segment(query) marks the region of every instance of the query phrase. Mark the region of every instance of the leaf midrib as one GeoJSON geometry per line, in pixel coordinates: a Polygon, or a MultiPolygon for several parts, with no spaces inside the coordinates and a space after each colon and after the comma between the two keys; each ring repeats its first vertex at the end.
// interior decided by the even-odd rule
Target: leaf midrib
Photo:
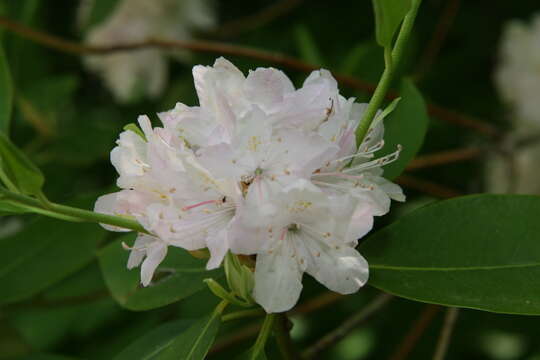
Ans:
{"type": "Polygon", "coordinates": [[[519,264],[497,265],[475,266],[453,267],[418,267],[402,266],[379,264],[371,264],[368,266],[372,269],[390,270],[403,271],[431,271],[438,272],[461,271],[470,271],[493,270],[534,267],[540,267],[540,263],[528,263],[526,264],[519,264]]]}

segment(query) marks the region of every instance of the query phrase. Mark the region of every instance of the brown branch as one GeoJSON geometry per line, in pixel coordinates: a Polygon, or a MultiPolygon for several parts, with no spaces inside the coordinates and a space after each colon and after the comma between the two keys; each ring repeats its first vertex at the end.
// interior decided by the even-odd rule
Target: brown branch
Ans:
{"type": "Polygon", "coordinates": [[[277,343],[281,353],[284,360],[295,360],[300,358],[292,342],[290,335],[290,331],[292,327],[292,324],[288,318],[286,313],[282,313],[277,315],[277,319],[274,325],[274,331],[276,338],[277,343]]]}
{"type": "Polygon", "coordinates": [[[494,126],[484,121],[471,116],[460,113],[453,110],[444,108],[434,104],[427,104],[428,110],[430,115],[439,119],[455,125],[473,130],[488,137],[494,138],[498,138],[502,136],[501,131],[494,126]]]}
{"type": "Polygon", "coordinates": [[[241,329],[234,332],[233,334],[225,336],[214,343],[214,344],[209,351],[209,354],[214,354],[223,351],[248,339],[256,337],[261,328],[261,323],[254,323],[241,328],[241,329]]]}
{"type": "Polygon", "coordinates": [[[205,34],[215,37],[222,38],[232,37],[244,32],[252,30],[263,26],[267,24],[297,7],[304,1],[302,0],[280,0],[262,9],[256,13],[224,24],[216,29],[205,34]]]}
{"type": "MultiPolygon", "coordinates": [[[[197,52],[244,57],[280,65],[287,68],[304,72],[308,72],[318,69],[318,66],[306,63],[293,57],[278,53],[230,44],[212,41],[180,41],[153,39],[139,42],[109,46],[98,46],[84,45],[33,29],[0,16],[0,26],[23,37],[47,47],[60,51],[76,55],[104,55],[122,51],[138,50],[148,48],[156,48],[173,50],[178,49],[190,50],[197,52]]],[[[472,130],[489,137],[497,137],[501,134],[495,127],[490,124],[467,115],[432,104],[427,104],[429,114],[442,120],[472,130]]],[[[334,77],[342,84],[355,89],[366,92],[373,92],[375,88],[373,84],[345,75],[334,73],[334,77]]],[[[398,94],[394,92],[388,92],[388,99],[395,98],[398,94]]]]}
{"type": "MultiPolygon", "coordinates": [[[[301,304],[290,312],[290,316],[294,317],[295,316],[314,312],[345,298],[345,296],[343,295],[328,291],[316,297],[301,304]]],[[[216,353],[242,342],[250,338],[255,337],[260,329],[261,325],[257,323],[247,325],[231,335],[224,337],[216,342],[214,346],[211,348],[210,353],[216,353]]]]}
{"type": "Polygon", "coordinates": [[[336,302],[345,298],[345,296],[338,293],[328,291],[299,305],[290,312],[291,316],[293,316],[307,313],[311,313],[320,309],[328,306],[336,302]]]}
{"type": "Polygon", "coordinates": [[[433,360],[444,360],[449,347],[451,336],[454,329],[457,318],[459,312],[459,308],[448,308],[446,313],[445,320],[443,326],[437,345],[433,360]]]}
{"type": "Polygon", "coordinates": [[[395,182],[403,186],[438,198],[450,198],[457,197],[463,195],[458,191],[448,187],[409,175],[403,174],[398,177],[395,182]]]}
{"type": "Polygon", "coordinates": [[[353,315],[337,328],[328,333],[313,345],[305,350],[302,357],[305,359],[312,359],[326,349],[344,338],[353,330],[358,326],[370,318],[374,314],[384,307],[394,296],[384,293],[377,296],[373,301],[368,304],[359,312],[353,315]]]}
{"type": "Polygon", "coordinates": [[[457,162],[476,158],[483,153],[483,149],[479,148],[465,148],[463,149],[451,150],[417,157],[411,161],[408,165],[406,169],[409,171],[414,170],[457,162]]]}
{"type": "Polygon", "coordinates": [[[414,323],[398,346],[396,350],[389,358],[391,360],[402,360],[406,359],[433,320],[435,316],[441,309],[441,307],[436,305],[426,305],[424,309],[418,318],[414,323]]]}
{"type": "Polygon", "coordinates": [[[450,0],[446,2],[434,32],[425,49],[416,68],[416,79],[423,77],[427,72],[435,61],[442,47],[453,24],[456,16],[459,10],[461,1],[459,0],[450,0]]]}

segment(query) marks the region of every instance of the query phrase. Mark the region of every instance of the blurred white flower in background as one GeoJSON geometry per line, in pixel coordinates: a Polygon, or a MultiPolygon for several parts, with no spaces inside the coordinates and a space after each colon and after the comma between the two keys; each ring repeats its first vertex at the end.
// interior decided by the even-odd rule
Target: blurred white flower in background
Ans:
{"type": "MultiPolygon", "coordinates": [[[[138,120],[142,130],[123,131],[110,159],[120,175],[116,184],[123,190],[98,198],[95,211],[134,218],[153,236],[141,234],[131,249],[128,268],[141,265],[141,282],[148,285],[156,268],[166,255],[168,246],[184,248],[189,251],[207,248],[211,255],[207,265],[209,269],[219,267],[228,250],[235,254],[256,255],[254,299],[269,312],[287,311],[295,305],[301,293],[303,273],[308,273],[331,290],[344,294],[354,293],[368,281],[368,264],[356,249],[357,240],[371,230],[374,217],[389,212],[391,199],[405,201],[401,188],[383,178],[383,166],[397,158],[400,150],[378,159],[374,154],[384,146],[382,115],[377,116],[362,143],[357,147],[355,131],[366,106],[340,96],[336,81],[327,70],[314,71],[298,90],[283,72],[270,68],[259,68],[246,76],[230,62],[220,57],[212,67],[195,66],[193,73],[200,106],[189,107],[181,104],[159,116],[164,126],[152,128],[148,117],[142,116],[138,120]]],[[[123,230],[107,226],[111,230],[123,230]]]]}
{"type": "Polygon", "coordinates": [[[502,36],[500,41],[499,60],[495,73],[495,82],[500,95],[509,107],[509,118],[513,127],[511,132],[502,145],[505,153],[493,153],[488,157],[486,183],[488,192],[503,193],[540,194],[540,173],[538,165],[540,161],[540,14],[536,14],[529,23],[518,20],[512,20],[504,27],[502,36]]]}
{"type": "Polygon", "coordinates": [[[516,20],[511,21],[505,26],[501,40],[499,63],[495,75],[496,85],[503,100],[507,102],[512,112],[512,120],[518,127],[525,123],[540,130],[540,103],[539,99],[540,89],[540,14],[537,14],[529,24],[516,20]]]}
{"type": "MultiPolygon", "coordinates": [[[[116,5],[112,13],[102,22],[90,28],[85,36],[85,42],[90,45],[107,46],[136,43],[154,38],[173,40],[187,40],[191,39],[193,31],[208,29],[215,25],[214,13],[209,0],[120,0],[116,5]]],[[[87,56],[83,61],[90,70],[100,75],[107,86],[119,102],[127,102],[139,96],[154,98],[160,95],[166,86],[168,75],[168,56],[181,60],[187,59],[189,55],[186,51],[166,51],[158,49],[143,49],[122,52],[106,55],[87,56]]],[[[79,23],[83,22],[90,12],[93,1],[83,1],[79,10],[79,23]]]]}

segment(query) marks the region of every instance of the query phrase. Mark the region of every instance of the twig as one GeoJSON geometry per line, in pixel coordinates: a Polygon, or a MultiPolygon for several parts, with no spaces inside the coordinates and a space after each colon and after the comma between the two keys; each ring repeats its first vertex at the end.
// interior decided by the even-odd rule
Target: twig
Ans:
{"type": "Polygon", "coordinates": [[[412,176],[403,174],[398,177],[395,182],[405,187],[430,195],[439,198],[450,198],[457,197],[462,195],[459,191],[439,184],[412,176]]]}
{"type": "Polygon", "coordinates": [[[294,308],[290,313],[291,316],[293,316],[305,313],[310,313],[325,307],[345,298],[345,296],[338,293],[328,291],[321,295],[311,299],[294,308]]]}
{"type": "Polygon", "coordinates": [[[466,128],[473,130],[488,137],[494,138],[498,138],[502,135],[501,131],[494,126],[486,122],[473,117],[472,116],[459,113],[453,110],[447,109],[434,104],[427,104],[429,114],[441,120],[466,128]]]}
{"type": "Polygon", "coordinates": [[[223,315],[222,317],[222,321],[225,322],[233,320],[244,319],[242,318],[257,317],[263,316],[266,314],[263,309],[259,308],[254,308],[256,309],[243,310],[223,315]]]}
{"type": "Polygon", "coordinates": [[[321,339],[304,351],[303,356],[304,359],[311,359],[316,357],[321,352],[344,338],[359,325],[364,322],[374,314],[385,306],[394,296],[387,294],[379,294],[372,302],[367,305],[359,312],[353,315],[337,328],[333,330],[321,338],[321,339]]]}
{"type": "Polygon", "coordinates": [[[444,360],[449,346],[451,336],[454,329],[456,320],[459,312],[459,308],[448,308],[445,316],[445,320],[443,326],[437,345],[433,360],[444,360]]]}
{"type": "Polygon", "coordinates": [[[216,29],[205,34],[215,37],[222,38],[232,37],[244,32],[252,30],[263,26],[269,23],[275,19],[287,13],[300,5],[304,0],[281,0],[275,2],[256,13],[227,23],[221,26],[216,29]]]}
{"type": "Polygon", "coordinates": [[[261,323],[255,323],[244,327],[230,335],[224,337],[215,342],[211,348],[208,354],[212,354],[220,352],[237,344],[241,343],[246,340],[255,337],[261,329],[261,323]]]}
{"type": "Polygon", "coordinates": [[[476,147],[472,148],[468,148],[453,150],[445,151],[441,152],[417,157],[411,161],[407,167],[408,171],[414,170],[440,165],[472,159],[477,157],[483,153],[483,149],[476,147]]]}
{"type": "Polygon", "coordinates": [[[285,312],[278,314],[274,325],[274,329],[278,346],[282,355],[283,359],[288,360],[296,360],[300,358],[293,344],[290,335],[291,324],[285,312]]]}
{"type": "Polygon", "coordinates": [[[424,51],[416,68],[416,80],[424,76],[435,61],[442,47],[453,24],[460,7],[460,0],[451,0],[447,1],[439,19],[435,30],[425,50],[424,51]]]}
{"type": "Polygon", "coordinates": [[[406,335],[398,346],[396,350],[389,358],[391,360],[404,360],[409,354],[415,346],[427,328],[431,323],[435,316],[441,309],[441,307],[436,305],[426,305],[424,309],[418,318],[409,330],[406,335]]]}
{"type": "MultiPolygon", "coordinates": [[[[211,348],[210,353],[216,353],[242,342],[247,339],[255,337],[260,329],[260,324],[256,323],[245,326],[235,333],[229,336],[224,337],[216,342],[214,346],[211,348]]],[[[345,296],[331,292],[326,292],[300,305],[291,311],[291,316],[298,316],[296,315],[311,313],[334,303],[337,301],[345,298],[345,296]]]]}
{"type": "MultiPolygon", "coordinates": [[[[60,51],[76,55],[104,55],[124,51],[136,50],[148,48],[175,49],[185,49],[197,52],[245,57],[279,65],[291,69],[304,72],[308,72],[318,69],[319,67],[279,53],[213,41],[179,41],[152,39],[140,42],[110,46],[98,46],[84,45],[49,34],[35,30],[22,24],[12,21],[0,15],[0,26],[23,37],[47,47],[60,51]]],[[[488,137],[496,137],[500,136],[499,130],[490,124],[470,116],[453,111],[434,104],[427,104],[429,114],[442,120],[462,127],[468,128],[488,137]]],[[[365,92],[372,92],[376,89],[373,84],[334,72],[334,77],[343,85],[365,92]]],[[[392,99],[399,95],[394,92],[389,92],[387,98],[392,99]]]]}

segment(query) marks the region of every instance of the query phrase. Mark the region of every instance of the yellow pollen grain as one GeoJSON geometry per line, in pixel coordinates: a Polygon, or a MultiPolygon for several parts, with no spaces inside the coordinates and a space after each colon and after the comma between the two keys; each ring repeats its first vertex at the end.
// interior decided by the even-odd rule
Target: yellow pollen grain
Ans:
{"type": "Polygon", "coordinates": [[[255,136],[251,136],[248,142],[248,149],[254,152],[257,151],[258,146],[262,144],[259,137],[255,136]]]}
{"type": "Polygon", "coordinates": [[[289,211],[294,212],[301,212],[309,208],[312,204],[313,203],[308,201],[302,200],[298,200],[300,201],[296,201],[293,205],[289,207],[289,211]]]}

